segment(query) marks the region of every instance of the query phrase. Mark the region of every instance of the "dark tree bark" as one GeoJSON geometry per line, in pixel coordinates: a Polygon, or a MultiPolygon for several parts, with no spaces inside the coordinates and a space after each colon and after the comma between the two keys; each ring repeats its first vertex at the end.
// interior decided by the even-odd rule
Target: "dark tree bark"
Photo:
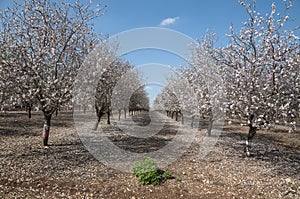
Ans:
{"type": "Polygon", "coordinates": [[[99,125],[100,121],[101,118],[97,116],[97,121],[94,128],[95,132],[97,130],[99,125]]]}
{"type": "Polygon", "coordinates": [[[124,109],[124,116],[126,120],[127,115],[127,111],[128,110],[124,109]]]}
{"type": "Polygon", "coordinates": [[[202,126],[201,117],[199,117],[198,124],[198,129],[199,131],[202,130],[202,126]]]}
{"type": "Polygon", "coordinates": [[[204,113],[201,114],[203,120],[204,118],[205,120],[205,116],[204,113]]]}
{"type": "Polygon", "coordinates": [[[94,128],[95,132],[97,130],[101,119],[104,114],[104,112],[100,109],[99,108],[96,104],[95,106],[97,118],[97,121],[94,128]]]}
{"type": "Polygon", "coordinates": [[[97,114],[97,120],[94,130],[96,131],[98,128],[99,124],[101,120],[101,119],[105,113],[104,113],[101,111],[100,110],[97,114]]]}
{"type": "Polygon", "coordinates": [[[120,122],[121,116],[121,109],[118,109],[118,119],[120,122]]]}
{"type": "Polygon", "coordinates": [[[28,108],[28,118],[31,118],[32,116],[31,111],[32,113],[32,105],[29,105],[28,108]]]}
{"type": "Polygon", "coordinates": [[[250,146],[251,148],[250,142],[253,138],[257,131],[257,127],[253,126],[254,115],[252,113],[249,118],[250,123],[249,126],[249,130],[247,138],[245,145],[246,145],[245,147],[245,151],[247,156],[250,156],[250,146]]]}
{"type": "Polygon", "coordinates": [[[48,113],[44,112],[44,127],[43,131],[44,129],[43,134],[43,144],[44,146],[48,146],[48,143],[50,131],[51,121],[52,113],[48,113]]]}
{"type": "Polygon", "coordinates": [[[249,130],[247,139],[248,141],[252,140],[257,131],[257,127],[253,127],[253,125],[251,124],[249,124],[249,130]]]}

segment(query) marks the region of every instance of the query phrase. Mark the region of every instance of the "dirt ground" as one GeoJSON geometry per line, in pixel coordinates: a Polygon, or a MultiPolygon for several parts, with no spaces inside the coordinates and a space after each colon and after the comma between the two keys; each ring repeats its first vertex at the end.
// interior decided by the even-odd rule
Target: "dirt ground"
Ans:
{"type": "MultiPolygon", "coordinates": [[[[282,126],[271,130],[260,130],[254,138],[251,157],[244,157],[242,135],[246,135],[247,129],[236,124],[226,125],[213,150],[202,160],[199,156],[199,150],[201,137],[197,137],[188,150],[177,161],[163,169],[170,171],[175,177],[156,186],[142,186],[131,173],[122,172],[108,167],[94,158],[83,145],[75,129],[71,112],[61,112],[57,117],[53,117],[49,148],[43,148],[41,134],[43,123],[42,114],[33,112],[32,118],[28,119],[26,113],[18,112],[12,112],[0,115],[0,198],[126,198],[130,199],[145,198],[300,198],[300,132],[289,133],[282,126]]],[[[131,137],[123,135],[117,139],[112,138],[116,145],[125,149],[136,151],[154,150],[161,145],[164,145],[171,141],[179,124],[174,121],[169,121],[168,125],[160,134],[146,140],[133,141],[131,137]],[[139,143],[143,143],[143,147],[139,147],[139,143]]],[[[106,126],[103,121],[101,126],[114,132],[111,136],[115,136],[119,133],[114,131],[114,125],[106,126]]],[[[147,121],[142,123],[147,126],[147,121]]]]}

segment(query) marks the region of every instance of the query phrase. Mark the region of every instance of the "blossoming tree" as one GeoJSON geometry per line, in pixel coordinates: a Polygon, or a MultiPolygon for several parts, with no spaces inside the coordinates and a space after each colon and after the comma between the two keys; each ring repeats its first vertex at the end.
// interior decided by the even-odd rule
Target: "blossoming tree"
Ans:
{"type": "MultiPolygon", "coordinates": [[[[77,2],[71,4],[67,3],[59,3],[46,0],[24,0],[23,2],[15,1],[12,7],[2,11],[0,16],[1,24],[0,36],[2,48],[6,53],[2,54],[2,65],[9,71],[10,77],[14,79],[14,86],[16,90],[23,91],[21,95],[23,99],[35,100],[39,103],[44,116],[44,121],[43,144],[48,146],[48,140],[50,129],[50,125],[52,114],[61,107],[65,105],[71,100],[73,81],[78,69],[85,57],[96,42],[97,38],[93,32],[91,20],[101,15],[101,8],[91,9],[91,4],[83,5],[77,2]]],[[[21,97],[15,94],[16,99],[21,97]]]]}

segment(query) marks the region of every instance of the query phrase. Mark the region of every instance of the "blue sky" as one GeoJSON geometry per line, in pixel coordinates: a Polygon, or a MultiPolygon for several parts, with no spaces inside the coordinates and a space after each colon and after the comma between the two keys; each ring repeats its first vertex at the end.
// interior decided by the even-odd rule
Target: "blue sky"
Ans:
{"type": "MultiPolygon", "coordinates": [[[[247,15],[243,7],[235,0],[153,0],[149,1],[141,0],[107,0],[102,2],[108,6],[106,12],[96,23],[96,30],[100,32],[107,32],[110,36],[129,29],[145,27],[163,27],[172,29],[181,32],[194,39],[201,39],[207,31],[211,31],[216,32],[218,40],[217,46],[225,46],[228,41],[225,34],[229,32],[229,27],[232,23],[238,31],[242,24],[247,19],[247,15]],[[171,23],[163,23],[167,21],[171,23]]],[[[129,60],[135,65],[140,65],[150,63],[157,63],[170,65],[177,68],[181,65],[185,64],[185,61],[177,56],[166,52],[155,50],[141,50],[129,54],[125,58],[129,60]]],[[[272,2],[275,2],[278,10],[283,10],[284,6],[283,1],[279,0],[257,0],[257,10],[262,13],[270,12],[272,2]]],[[[291,18],[296,20],[290,23],[291,27],[300,25],[299,12],[300,14],[300,0],[294,0],[294,6],[289,11],[291,18]]],[[[159,86],[149,85],[148,90],[150,99],[153,100],[162,87],[159,86]]],[[[145,75],[153,76],[148,71],[145,75]]],[[[152,73],[159,73],[155,69],[152,73]]]]}
{"type": "MultiPolygon", "coordinates": [[[[180,32],[194,39],[201,39],[207,30],[216,32],[218,40],[217,46],[226,46],[227,40],[225,34],[229,32],[229,27],[232,23],[238,31],[242,23],[247,20],[247,15],[243,7],[235,0],[147,0],[93,0],[94,5],[99,3],[103,5],[107,5],[104,15],[95,21],[95,29],[97,33],[113,35],[133,28],[152,27],[163,27],[172,29],[180,32]]],[[[136,66],[149,63],[158,63],[172,66],[177,68],[181,65],[185,64],[185,60],[173,54],[161,51],[147,49],[133,52],[124,57],[136,66]]],[[[283,0],[257,0],[257,7],[259,12],[263,13],[270,12],[272,2],[275,2],[279,10],[283,9],[283,0]]],[[[289,10],[290,17],[296,20],[287,25],[292,27],[300,25],[300,0],[294,0],[294,7],[289,10]]],[[[161,89],[152,87],[148,89],[151,100],[153,100],[156,94],[161,89]],[[149,90],[153,90],[152,94],[149,90]]],[[[0,6],[2,9],[10,5],[13,0],[0,0],[0,6]]],[[[157,71],[151,71],[154,73],[157,71]]]]}
{"type": "MultiPolygon", "coordinates": [[[[96,24],[96,30],[100,32],[107,33],[111,35],[133,28],[160,26],[161,22],[165,19],[170,18],[175,18],[174,23],[164,26],[181,32],[195,39],[201,39],[204,33],[208,30],[216,32],[218,36],[220,45],[226,45],[226,39],[225,34],[228,33],[230,24],[232,24],[238,27],[247,19],[246,13],[236,0],[153,0],[149,1],[143,0],[106,0],[104,1],[98,1],[107,5],[106,13],[100,18],[96,24]]],[[[278,9],[283,10],[283,0],[257,0],[258,11],[262,13],[269,12],[271,8],[272,1],[276,3],[278,9]]],[[[300,0],[294,0],[294,7],[290,10],[291,18],[297,18],[296,24],[300,25],[299,15],[300,11],[300,0]]]]}

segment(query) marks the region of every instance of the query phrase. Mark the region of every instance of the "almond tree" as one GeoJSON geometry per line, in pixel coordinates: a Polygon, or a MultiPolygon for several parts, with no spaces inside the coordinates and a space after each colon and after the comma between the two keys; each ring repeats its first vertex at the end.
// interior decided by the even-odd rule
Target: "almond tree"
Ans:
{"type": "Polygon", "coordinates": [[[121,79],[122,75],[126,73],[130,68],[129,66],[123,63],[120,59],[115,56],[111,56],[114,57],[105,67],[104,65],[103,71],[100,75],[100,76],[96,90],[95,107],[98,120],[95,127],[95,131],[97,129],[100,121],[103,115],[107,114],[107,124],[110,124],[110,117],[112,110],[112,97],[114,89],[114,88],[120,79],[121,79]]]}
{"type": "Polygon", "coordinates": [[[11,96],[10,91],[10,81],[7,74],[8,72],[0,62],[0,64],[0,96],[0,103],[1,105],[0,110],[4,110],[6,105],[6,101],[8,101],[10,96],[11,96]]]}
{"type": "Polygon", "coordinates": [[[130,96],[135,90],[141,86],[140,79],[137,73],[134,73],[133,67],[128,62],[124,61],[117,56],[117,47],[110,43],[108,38],[99,43],[88,56],[85,60],[82,67],[79,71],[75,81],[73,100],[76,114],[79,113],[79,108],[87,108],[89,112],[96,112],[97,120],[93,130],[97,130],[100,122],[104,115],[107,115],[107,124],[110,124],[111,113],[116,109],[118,110],[122,109],[127,110],[129,105],[130,96]]]}
{"type": "Polygon", "coordinates": [[[138,88],[142,86],[142,81],[141,74],[139,74],[139,71],[132,66],[131,66],[129,62],[123,62],[124,66],[123,67],[127,68],[126,73],[122,74],[122,76],[119,80],[116,85],[113,89],[112,104],[113,109],[118,111],[118,119],[120,120],[121,116],[121,112],[123,109],[124,113],[124,117],[126,118],[127,111],[129,111],[130,105],[129,106],[130,102],[131,95],[133,95],[138,88]]]}
{"type": "Polygon", "coordinates": [[[220,69],[215,62],[214,57],[215,49],[214,51],[215,35],[212,33],[208,33],[210,34],[205,35],[201,43],[199,42],[197,46],[194,48],[193,52],[188,61],[188,66],[182,69],[181,73],[183,77],[185,77],[191,86],[196,96],[196,101],[197,105],[196,111],[198,111],[193,114],[199,116],[199,123],[198,128],[201,129],[201,121],[204,116],[208,116],[209,120],[209,124],[207,129],[207,133],[210,137],[214,121],[218,119],[222,118],[224,109],[223,108],[223,83],[220,69]]]}
{"type": "Polygon", "coordinates": [[[167,116],[171,116],[172,120],[174,118],[174,114],[176,114],[176,122],[178,118],[178,112],[181,110],[180,103],[174,91],[170,89],[170,83],[169,81],[166,87],[165,87],[157,97],[155,101],[165,109],[167,113],[167,116]]]}
{"type": "Polygon", "coordinates": [[[14,75],[11,71],[11,69],[9,65],[9,60],[12,60],[13,53],[8,51],[6,47],[4,42],[7,38],[2,34],[0,34],[0,98],[1,110],[6,110],[8,107],[16,105],[17,101],[18,101],[16,96],[14,94],[15,87],[14,80],[14,75]]]}
{"type": "Polygon", "coordinates": [[[85,57],[96,41],[91,22],[94,18],[100,16],[101,9],[93,10],[90,8],[91,4],[83,5],[76,2],[73,4],[52,2],[48,0],[25,0],[21,3],[15,1],[12,7],[2,12],[0,16],[1,22],[1,31],[0,36],[2,47],[6,52],[6,60],[1,64],[9,68],[9,72],[14,79],[14,86],[23,92],[22,96],[30,100],[34,98],[40,105],[43,113],[45,122],[43,136],[43,144],[47,147],[50,129],[50,125],[52,114],[70,101],[72,94],[73,81],[78,69],[85,57]]]}
{"type": "Polygon", "coordinates": [[[6,69],[4,65],[0,64],[0,103],[1,105],[0,110],[4,110],[5,111],[8,106],[13,104],[10,102],[14,102],[16,101],[13,96],[13,82],[9,74],[9,70],[6,69]]]}
{"type": "Polygon", "coordinates": [[[178,117],[180,113],[181,120],[181,123],[184,124],[184,118],[186,114],[193,115],[194,117],[194,110],[197,109],[197,102],[194,93],[192,89],[190,89],[191,86],[184,75],[178,76],[180,75],[173,75],[172,77],[168,79],[168,83],[166,87],[167,90],[164,90],[168,93],[166,93],[169,97],[171,107],[170,110],[172,114],[172,119],[175,112],[175,120],[178,121],[178,117]]]}
{"type": "MultiPolygon", "coordinates": [[[[228,100],[228,113],[230,117],[239,118],[243,121],[247,121],[249,128],[247,142],[252,139],[259,127],[274,122],[283,122],[287,124],[294,125],[295,123],[294,119],[299,116],[299,91],[299,39],[292,30],[284,30],[285,25],[288,20],[289,16],[282,16],[276,12],[276,7],[273,2],[271,12],[265,16],[259,13],[256,8],[256,0],[249,4],[243,1],[239,1],[244,8],[249,17],[239,32],[235,31],[233,26],[230,27],[230,42],[229,46],[219,51],[219,57],[218,61],[223,69],[228,100]]],[[[292,6],[291,2],[284,1],[286,6],[286,10],[292,6]]],[[[245,151],[249,154],[248,144],[245,151]]]]}

